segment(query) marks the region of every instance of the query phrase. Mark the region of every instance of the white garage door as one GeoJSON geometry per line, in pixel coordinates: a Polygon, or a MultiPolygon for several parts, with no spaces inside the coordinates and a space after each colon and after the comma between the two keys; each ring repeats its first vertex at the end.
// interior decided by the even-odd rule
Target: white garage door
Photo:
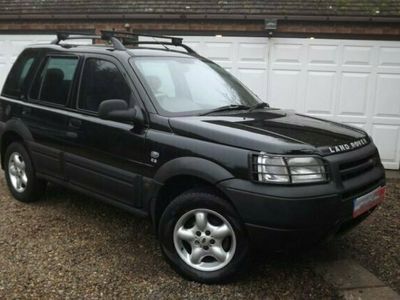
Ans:
{"type": "MultiPolygon", "coordinates": [[[[271,38],[227,37],[185,37],[185,42],[201,54],[217,62],[240,79],[264,100],[268,101],[272,106],[293,109],[299,112],[361,127],[371,134],[380,151],[385,168],[399,169],[400,163],[400,42],[377,41],[271,38]]],[[[11,65],[22,48],[27,44],[51,41],[55,36],[35,35],[0,35],[0,86],[1,86],[11,65]]]]}
{"type": "Polygon", "coordinates": [[[363,128],[372,136],[379,149],[385,167],[391,169],[399,169],[400,161],[400,42],[318,39],[262,38],[232,37],[185,37],[185,41],[198,52],[220,64],[240,79],[264,100],[276,107],[294,109],[299,112],[344,123],[363,128]]]}

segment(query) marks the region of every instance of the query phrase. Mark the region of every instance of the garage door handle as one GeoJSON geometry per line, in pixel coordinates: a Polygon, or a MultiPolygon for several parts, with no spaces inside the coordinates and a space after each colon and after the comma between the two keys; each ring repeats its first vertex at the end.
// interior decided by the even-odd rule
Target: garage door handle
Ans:
{"type": "Polygon", "coordinates": [[[70,119],[69,123],[69,127],[71,128],[78,129],[81,127],[82,123],[82,121],[78,119],[70,119]]]}

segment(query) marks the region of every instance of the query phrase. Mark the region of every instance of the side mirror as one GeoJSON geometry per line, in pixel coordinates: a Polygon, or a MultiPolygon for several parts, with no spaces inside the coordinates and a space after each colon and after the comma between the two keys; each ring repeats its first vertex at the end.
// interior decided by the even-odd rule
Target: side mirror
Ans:
{"type": "Polygon", "coordinates": [[[106,100],[100,103],[99,107],[98,114],[101,119],[116,121],[123,122],[129,122],[133,123],[137,115],[137,112],[135,108],[129,108],[127,102],[123,100],[115,99],[110,100],[106,100]]]}

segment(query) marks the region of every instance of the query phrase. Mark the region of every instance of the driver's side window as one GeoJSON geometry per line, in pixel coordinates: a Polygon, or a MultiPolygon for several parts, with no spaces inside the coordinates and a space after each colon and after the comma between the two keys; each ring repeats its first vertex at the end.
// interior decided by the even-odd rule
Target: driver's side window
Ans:
{"type": "Polygon", "coordinates": [[[79,92],[78,108],[86,111],[97,112],[100,104],[105,100],[116,99],[125,100],[129,104],[129,100],[131,95],[131,91],[123,76],[116,65],[106,60],[95,58],[90,58],[85,61],[79,92]]]}

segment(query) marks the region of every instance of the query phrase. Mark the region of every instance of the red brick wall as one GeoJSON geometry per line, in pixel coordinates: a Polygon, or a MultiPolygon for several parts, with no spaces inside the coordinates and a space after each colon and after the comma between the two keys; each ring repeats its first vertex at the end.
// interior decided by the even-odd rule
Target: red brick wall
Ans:
{"type": "MultiPolygon", "coordinates": [[[[29,31],[42,31],[46,32],[60,30],[95,30],[110,29],[125,30],[125,24],[129,24],[131,30],[144,31],[175,32],[181,32],[190,34],[209,33],[224,33],[244,35],[248,34],[253,35],[265,35],[269,34],[264,30],[264,23],[259,20],[236,21],[200,20],[143,20],[137,21],[133,20],[111,21],[113,20],[95,21],[64,20],[50,21],[41,20],[23,21],[14,21],[0,22],[0,31],[24,32],[29,31]]],[[[400,23],[358,23],[303,21],[284,21],[278,21],[278,30],[273,34],[279,36],[316,36],[333,37],[366,38],[370,37],[388,39],[400,39],[400,23]]]]}

